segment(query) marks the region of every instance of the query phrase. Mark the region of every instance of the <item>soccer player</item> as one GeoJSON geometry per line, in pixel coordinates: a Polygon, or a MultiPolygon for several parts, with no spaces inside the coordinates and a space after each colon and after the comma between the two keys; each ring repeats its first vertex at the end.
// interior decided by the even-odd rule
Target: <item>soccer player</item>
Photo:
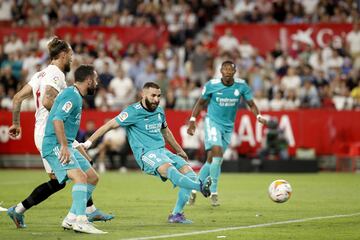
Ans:
{"type": "Polygon", "coordinates": [[[85,213],[87,200],[92,194],[98,181],[98,175],[89,162],[78,150],[73,147],[73,143],[77,134],[80,125],[82,109],[82,97],[89,95],[93,95],[97,86],[98,76],[92,65],[81,65],[74,71],[75,81],[74,86],[66,88],[57,96],[52,107],[47,120],[42,146],[42,156],[48,162],[60,184],[70,179],[74,182],[72,189],[72,196],[73,200],[71,208],[68,214],[62,222],[62,226],[68,229],[72,229],[78,232],[97,234],[106,233],[95,228],[88,220],[85,213]]]}
{"type": "MultiPolygon", "coordinates": [[[[69,72],[72,59],[72,51],[68,43],[56,37],[48,43],[49,54],[51,61],[50,65],[41,71],[36,73],[31,79],[13,98],[13,122],[9,129],[9,134],[11,138],[15,139],[21,134],[20,115],[21,105],[24,99],[34,96],[36,105],[36,111],[35,116],[36,120],[34,134],[35,145],[41,154],[41,151],[45,127],[49,112],[58,93],[66,87],[65,77],[65,73],[69,72]]],[[[50,181],[44,183],[36,187],[30,195],[24,200],[8,210],[8,214],[18,228],[22,228],[26,227],[24,220],[24,212],[28,210],[32,207],[40,203],[56,192],[64,188],[66,183],[59,184],[57,180],[46,160],[42,159],[46,171],[50,177],[50,181]]],[[[104,214],[96,208],[90,198],[87,204],[87,210],[89,221],[102,220],[111,220],[113,216],[104,214]]],[[[85,151],[79,146],[80,151],[90,160],[85,151]]]]}
{"type": "MultiPolygon", "coordinates": [[[[202,167],[199,173],[199,179],[203,181],[206,177],[210,176],[212,180],[212,184],[210,188],[211,192],[210,198],[212,206],[218,206],[218,182],[221,171],[221,166],[223,159],[223,154],[229,144],[234,125],[235,117],[242,97],[255,115],[258,121],[263,124],[266,124],[266,119],[262,116],[253,100],[251,89],[243,79],[235,78],[236,68],[235,64],[231,61],[223,62],[220,70],[222,75],[222,79],[212,79],[205,84],[202,91],[202,95],[194,106],[187,131],[189,135],[194,135],[196,128],[196,119],[201,111],[207,106],[207,114],[204,121],[205,139],[204,141],[205,149],[208,153],[207,161],[202,167]]],[[[193,204],[196,196],[194,190],[188,203],[193,204]]]]}
{"type": "Polygon", "coordinates": [[[137,162],[142,171],[151,175],[157,176],[163,181],[169,179],[174,185],[180,187],[176,204],[172,212],[168,218],[168,223],[192,223],[192,221],[185,218],[183,211],[185,205],[189,198],[192,189],[199,191],[207,198],[210,194],[211,178],[209,177],[199,182],[197,176],[192,169],[184,159],[188,158],[186,154],[176,140],[168,127],[163,109],[159,105],[161,94],[160,86],[153,82],[147,82],[142,89],[142,97],[141,101],[133,104],[124,109],[119,115],[106,123],[95,132],[83,145],[86,149],[90,147],[92,143],[111,129],[117,128],[120,126],[126,128],[128,140],[137,162]],[[165,148],[165,141],[176,151],[175,155],[165,148]]]}

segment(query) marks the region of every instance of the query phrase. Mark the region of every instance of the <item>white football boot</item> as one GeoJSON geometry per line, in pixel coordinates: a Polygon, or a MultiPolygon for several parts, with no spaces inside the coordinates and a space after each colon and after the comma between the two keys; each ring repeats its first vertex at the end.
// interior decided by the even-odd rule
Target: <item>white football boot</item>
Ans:
{"type": "Polygon", "coordinates": [[[71,226],[73,226],[73,230],[76,232],[79,232],[93,234],[105,234],[108,232],[105,232],[94,227],[93,224],[86,220],[78,220],[71,226]]]}

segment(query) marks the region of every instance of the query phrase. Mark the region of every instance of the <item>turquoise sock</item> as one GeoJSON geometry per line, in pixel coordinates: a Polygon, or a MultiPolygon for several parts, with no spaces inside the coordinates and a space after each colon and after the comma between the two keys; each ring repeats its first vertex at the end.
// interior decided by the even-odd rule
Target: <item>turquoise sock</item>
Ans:
{"type": "Polygon", "coordinates": [[[72,188],[72,198],[73,200],[70,212],[78,216],[83,215],[85,215],[86,204],[87,200],[87,184],[79,183],[78,184],[74,184],[72,188]]]}
{"type": "Polygon", "coordinates": [[[212,180],[212,185],[211,183],[210,189],[211,193],[213,193],[217,192],[218,181],[221,171],[222,158],[220,157],[214,157],[213,156],[212,161],[210,168],[210,176],[212,180]]]}
{"type": "Polygon", "coordinates": [[[175,186],[179,186],[181,188],[185,188],[190,190],[194,189],[195,190],[200,191],[200,183],[196,181],[194,181],[188,177],[179,172],[174,166],[172,166],[168,168],[167,173],[167,178],[171,180],[171,181],[175,186]]]}
{"type": "MultiPolygon", "coordinates": [[[[187,201],[189,200],[190,195],[191,191],[190,189],[180,188],[178,195],[178,198],[175,206],[172,212],[173,216],[174,215],[178,213],[182,213],[187,201]]],[[[190,171],[184,174],[185,175],[194,181],[197,181],[197,175],[192,171],[190,171]]]]}
{"type": "Polygon", "coordinates": [[[206,161],[201,168],[199,174],[199,178],[203,183],[205,179],[209,176],[210,172],[210,166],[211,164],[206,161]]]}

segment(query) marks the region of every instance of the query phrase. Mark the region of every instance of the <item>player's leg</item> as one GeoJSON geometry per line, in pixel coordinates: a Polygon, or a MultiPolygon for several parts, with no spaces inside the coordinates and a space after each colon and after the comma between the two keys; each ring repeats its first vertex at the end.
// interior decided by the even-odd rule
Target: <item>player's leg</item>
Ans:
{"type": "Polygon", "coordinates": [[[15,206],[8,209],[8,215],[14,222],[18,228],[23,228],[27,226],[24,222],[24,213],[32,207],[39,204],[45,200],[50,196],[65,187],[66,183],[59,183],[53,173],[51,168],[48,163],[44,158],[43,160],[44,167],[50,178],[50,180],[41,184],[35,188],[32,192],[27,198],[20,202],[15,206]]]}
{"type": "MultiPolygon", "coordinates": [[[[86,173],[87,177],[87,195],[88,201],[87,206],[90,200],[92,203],[91,195],[92,197],[92,192],[94,191],[99,179],[99,176],[95,170],[91,165],[88,160],[83,157],[79,151],[75,149],[74,151],[74,155],[82,171],[86,173]]],[[[96,221],[106,221],[110,220],[114,218],[114,217],[115,216],[104,213],[95,207],[94,203],[92,206],[86,208],[86,217],[87,215],[89,221],[91,222],[96,221]]]]}
{"type": "Polygon", "coordinates": [[[137,160],[139,165],[143,171],[151,175],[159,176],[164,180],[168,179],[176,186],[189,189],[194,189],[202,192],[205,197],[208,197],[210,194],[209,186],[211,185],[211,179],[207,179],[204,183],[198,181],[194,181],[188,177],[180,173],[173,164],[174,162],[166,155],[165,148],[149,151],[142,155],[141,158],[137,160]]]}
{"type": "MultiPolygon", "coordinates": [[[[176,223],[191,224],[192,222],[191,220],[187,219],[186,218],[184,214],[184,208],[189,199],[191,193],[190,189],[183,188],[179,188],[178,197],[174,208],[171,215],[167,218],[170,223],[176,223]]],[[[179,170],[181,173],[193,180],[196,181],[198,180],[198,177],[189,165],[183,165],[179,170]]]]}
{"type": "Polygon", "coordinates": [[[211,187],[210,186],[211,194],[210,198],[213,206],[218,206],[220,205],[218,201],[218,183],[221,172],[221,167],[223,159],[222,154],[223,156],[223,152],[222,147],[218,146],[213,146],[211,150],[212,161],[210,167],[210,175],[213,181],[213,183],[211,187]]]}
{"type": "MultiPolygon", "coordinates": [[[[89,223],[86,214],[86,203],[92,192],[97,181],[96,175],[93,179],[89,180],[93,182],[92,187],[88,184],[88,178],[87,174],[83,171],[80,162],[79,156],[83,157],[77,150],[73,149],[69,149],[71,153],[70,158],[70,163],[63,165],[57,160],[56,166],[51,165],[60,183],[66,180],[66,178],[70,178],[74,183],[72,190],[72,205],[69,213],[64,220],[62,225],[65,229],[64,222],[71,223],[70,227],[76,231],[81,232],[97,234],[104,233],[103,231],[96,229],[93,225],[89,223]]],[[[87,167],[91,168],[89,161],[87,167]]]]}
{"type": "MultiPolygon", "coordinates": [[[[224,152],[227,148],[230,142],[231,138],[231,132],[222,131],[218,133],[220,137],[221,141],[220,147],[218,144],[212,146],[211,151],[211,157],[212,159],[210,169],[210,176],[212,177],[214,184],[210,187],[211,193],[210,199],[211,201],[212,206],[218,206],[220,205],[218,199],[218,186],[219,180],[221,173],[221,167],[223,160],[223,154],[224,152]]],[[[218,130],[221,127],[217,127],[218,130]]]]}

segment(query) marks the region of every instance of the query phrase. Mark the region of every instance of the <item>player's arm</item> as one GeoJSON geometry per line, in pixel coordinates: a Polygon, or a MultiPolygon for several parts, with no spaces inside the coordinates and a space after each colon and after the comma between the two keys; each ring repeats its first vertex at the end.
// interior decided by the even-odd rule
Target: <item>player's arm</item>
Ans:
{"type": "Polygon", "coordinates": [[[250,109],[256,117],[259,122],[265,125],[267,125],[267,121],[260,113],[260,112],[257,107],[254,101],[252,100],[247,100],[246,102],[250,109]]]}
{"type": "Polygon", "coordinates": [[[54,101],[59,92],[53,87],[49,85],[48,84],[45,88],[45,92],[44,96],[42,100],[42,105],[49,111],[50,111],[52,106],[53,106],[54,101]]]}
{"type": "Polygon", "coordinates": [[[82,155],[91,163],[92,163],[92,159],[91,158],[87,153],[83,146],[78,142],[75,139],[73,143],[73,148],[76,148],[80,153],[82,155]]]}
{"type": "Polygon", "coordinates": [[[188,156],[187,155],[179,144],[176,140],[168,126],[167,128],[167,126],[161,130],[161,132],[166,142],[176,151],[177,155],[181,156],[182,157],[187,160],[188,160],[188,156]]]}
{"type": "Polygon", "coordinates": [[[20,117],[21,105],[24,100],[32,96],[32,87],[28,84],[27,84],[17,93],[16,93],[14,97],[12,102],[13,106],[12,111],[12,124],[9,129],[9,137],[14,138],[18,137],[21,131],[20,122],[20,117]]]}
{"type": "Polygon", "coordinates": [[[196,128],[196,119],[202,110],[207,106],[208,100],[201,97],[200,97],[196,103],[193,109],[190,120],[189,121],[189,126],[187,130],[187,133],[192,136],[194,135],[196,128]]]}
{"type": "Polygon", "coordinates": [[[93,133],[90,137],[85,143],[81,144],[85,149],[88,149],[92,144],[95,141],[105,134],[107,132],[112,129],[118,128],[120,126],[118,122],[114,118],[106,123],[93,133]]]}
{"type": "Polygon", "coordinates": [[[70,154],[68,147],[67,140],[65,135],[64,124],[63,120],[61,120],[55,119],[54,121],[53,119],[54,130],[57,137],[58,141],[61,146],[60,151],[60,162],[63,164],[65,164],[69,162],[70,154]]]}

